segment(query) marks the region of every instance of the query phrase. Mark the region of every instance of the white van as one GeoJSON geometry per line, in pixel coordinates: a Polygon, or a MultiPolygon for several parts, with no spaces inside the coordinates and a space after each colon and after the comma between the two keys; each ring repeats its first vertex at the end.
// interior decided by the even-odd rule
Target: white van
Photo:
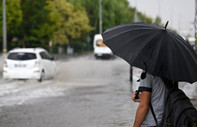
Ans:
{"type": "Polygon", "coordinates": [[[96,34],[94,37],[93,43],[94,51],[94,56],[97,58],[108,57],[109,59],[112,55],[113,57],[113,54],[110,48],[109,48],[103,43],[103,39],[101,35],[102,34],[96,34]]]}

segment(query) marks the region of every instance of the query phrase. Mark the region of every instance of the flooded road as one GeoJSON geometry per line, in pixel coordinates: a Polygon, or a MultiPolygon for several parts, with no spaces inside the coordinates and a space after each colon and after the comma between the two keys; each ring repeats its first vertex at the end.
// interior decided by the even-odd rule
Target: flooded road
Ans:
{"type": "MultiPolygon", "coordinates": [[[[33,80],[6,80],[2,79],[2,75],[0,75],[0,127],[130,127],[132,126],[136,110],[138,104],[131,101],[131,88],[137,88],[129,82],[130,75],[129,77],[130,66],[123,60],[119,58],[108,60],[97,60],[91,55],[87,55],[79,57],[57,60],[57,72],[54,79],[44,81],[40,83],[33,80]]],[[[181,87],[186,89],[186,93],[190,94],[192,98],[196,98],[197,85],[184,85],[182,82],[181,87]]],[[[0,72],[3,70],[0,67],[0,72]]]]}
{"type": "Polygon", "coordinates": [[[31,80],[24,81],[6,80],[0,79],[0,127],[80,127],[131,127],[133,122],[137,105],[131,101],[131,84],[129,80],[129,65],[123,60],[118,58],[110,60],[97,60],[91,55],[88,55],[67,60],[57,60],[57,72],[55,78],[51,80],[46,80],[41,83],[31,80]]]}

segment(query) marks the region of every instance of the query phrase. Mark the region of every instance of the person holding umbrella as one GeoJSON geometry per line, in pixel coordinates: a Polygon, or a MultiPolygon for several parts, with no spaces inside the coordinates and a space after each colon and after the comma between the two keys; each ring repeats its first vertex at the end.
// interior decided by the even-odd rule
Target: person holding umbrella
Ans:
{"type": "Polygon", "coordinates": [[[146,76],[141,76],[139,91],[132,95],[132,99],[136,102],[140,102],[139,106],[137,110],[136,117],[134,124],[134,127],[147,126],[157,126],[160,122],[162,113],[163,113],[166,89],[163,82],[163,79],[170,81],[169,87],[177,86],[177,82],[182,81],[186,82],[193,83],[197,81],[197,56],[191,45],[184,40],[181,36],[166,28],[167,28],[168,22],[166,23],[165,27],[158,26],[158,25],[141,22],[137,22],[135,23],[131,23],[119,25],[108,29],[102,34],[103,38],[103,42],[112,50],[113,54],[118,56],[122,58],[126,61],[132,66],[138,67],[148,73],[145,73],[146,76]],[[150,114],[149,106],[150,104],[150,109],[153,109],[155,113],[150,114]],[[134,98],[139,92],[139,98],[134,98]]]}
{"type": "Polygon", "coordinates": [[[162,118],[165,107],[165,104],[164,104],[167,91],[167,90],[161,78],[160,77],[152,76],[151,74],[147,73],[145,78],[140,80],[140,85],[138,90],[139,94],[137,98],[136,96],[138,93],[136,92],[132,94],[132,98],[134,102],[139,102],[139,105],[137,109],[135,120],[133,127],[153,127],[161,123],[162,118]],[[149,107],[150,105],[151,102],[151,106],[154,107],[154,115],[149,107]]]}

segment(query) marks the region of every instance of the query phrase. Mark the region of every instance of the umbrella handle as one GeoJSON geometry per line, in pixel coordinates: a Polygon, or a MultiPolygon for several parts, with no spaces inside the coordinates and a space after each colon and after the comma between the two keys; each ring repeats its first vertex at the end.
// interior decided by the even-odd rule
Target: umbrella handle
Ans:
{"type": "Polygon", "coordinates": [[[137,99],[139,99],[139,95],[138,97],[139,94],[139,91],[137,90],[136,89],[136,94],[134,98],[137,99]]]}

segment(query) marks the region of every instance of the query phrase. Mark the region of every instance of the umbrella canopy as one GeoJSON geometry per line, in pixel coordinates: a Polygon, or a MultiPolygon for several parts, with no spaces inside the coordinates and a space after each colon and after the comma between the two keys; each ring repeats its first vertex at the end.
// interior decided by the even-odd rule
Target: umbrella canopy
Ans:
{"type": "Polygon", "coordinates": [[[106,30],[102,35],[105,43],[111,49],[114,54],[122,58],[127,61],[130,65],[146,70],[151,74],[155,76],[160,76],[158,77],[166,78],[173,81],[184,81],[192,83],[197,81],[197,56],[195,52],[188,42],[185,41],[182,37],[170,30],[166,29],[167,23],[165,27],[161,27],[153,24],[139,22],[137,23],[132,23],[120,25],[106,30]]]}

